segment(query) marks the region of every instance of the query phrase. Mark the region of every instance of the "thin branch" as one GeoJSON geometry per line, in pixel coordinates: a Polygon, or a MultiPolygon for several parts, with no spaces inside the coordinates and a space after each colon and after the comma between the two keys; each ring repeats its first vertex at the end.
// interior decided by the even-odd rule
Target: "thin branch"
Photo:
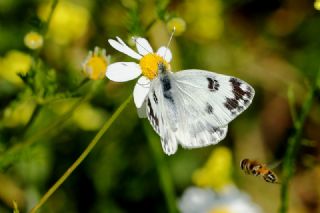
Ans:
{"type": "MultiPolygon", "coordinates": [[[[281,205],[279,211],[281,213],[287,213],[289,204],[289,184],[294,172],[295,166],[295,162],[301,142],[303,131],[304,124],[307,117],[313,104],[314,100],[314,96],[315,92],[320,88],[317,87],[317,83],[320,78],[320,71],[318,73],[316,81],[316,85],[310,89],[305,101],[303,104],[301,112],[299,116],[296,115],[294,122],[294,134],[289,138],[288,143],[288,147],[285,154],[283,168],[282,180],[281,195],[280,193],[281,199],[281,205]]],[[[288,103],[291,104],[293,103],[288,103]]]]}
{"type": "Polygon", "coordinates": [[[130,95],[118,108],[110,118],[111,119],[108,119],[100,130],[95,136],[92,140],[87,147],[78,158],[67,170],[56,182],[44,195],[40,200],[38,204],[37,204],[31,209],[30,213],[35,213],[51,196],[65,181],[72,173],[83,161],[88,155],[90,153],[97,143],[105,133],[126,107],[132,99],[132,95],[130,95]]]}

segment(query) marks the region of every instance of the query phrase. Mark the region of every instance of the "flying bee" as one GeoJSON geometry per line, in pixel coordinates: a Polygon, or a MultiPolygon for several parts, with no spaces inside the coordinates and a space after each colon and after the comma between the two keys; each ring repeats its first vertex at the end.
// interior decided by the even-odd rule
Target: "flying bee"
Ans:
{"type": "Polygon", "coordinates": [[[268,168],[266,164],[263,164],[255,160],[245,159],[244,159],[240,162],[240,166],[243,171],[247,174],[257,176],[261,176],[266,182],[271,183],[279,183],[278,179],[276,175],[273,171],[268,168]]]}

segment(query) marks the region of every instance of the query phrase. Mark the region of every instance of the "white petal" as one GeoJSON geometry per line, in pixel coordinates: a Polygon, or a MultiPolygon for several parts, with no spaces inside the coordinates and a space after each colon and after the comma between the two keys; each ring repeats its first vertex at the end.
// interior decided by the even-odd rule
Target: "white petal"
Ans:
{"type": "Polygon", "coordinates": [[[147,78],[143,76],[139,78],[138,81],[135,86],[133,96],[134,94],[134,102],[137,108],[141,108],[141,107],[143,104],[149,91],[150,85],[150,80],[147,78]]]}
{"type": "Polygon", "coordinates": [[[121,52],[133,58],[140,60],[143,57],[137,53],[129,47],[118,37],[117,38],[118,41],[112,39],[108,39],[109,44],[114,48],[120,52],[121,52]]]}
{"type": "Polygon", "coordinates": [[[157,52],[158,55],[162,57],[168,62],[170,62],[172,58],[172,54],[170,50],[171,49],[167,49],[169,48],[162,46],[164,47],[160,47],[157,52]]]}
{"type": "Polygon", "coordinates": [[[147,111],[146,106],[146,102],[145,100],[140,108],[137,108],[138,117],[141,118],[147,118],[147,111]]]}
{"type": "Polygon", "coordinates": [[[137,37],[139,38],[135,38],[136,46],[136,47],[138,51],[141,55],[145,55],[151,53],[153,53],[153,50],[151,46],[148,41],[144,38],[143,38],[137,37]]]}
{"type": "Polygon", "coordinates": [[[140,74],[141,76],[141,71],[140,67],[137,63],[131,62],[119,62],[111,64],[107,67],[106,76],[111,80],[117,82],[124,82],[137,78],[140,74]]]}

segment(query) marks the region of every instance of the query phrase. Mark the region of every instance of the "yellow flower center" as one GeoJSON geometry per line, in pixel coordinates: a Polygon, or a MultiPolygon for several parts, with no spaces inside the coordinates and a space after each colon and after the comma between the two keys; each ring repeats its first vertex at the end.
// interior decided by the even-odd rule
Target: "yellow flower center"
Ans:
{"type": "Polygon", "coordinates": [[[41,47],[42,47],[43,43],[43,39],[42,35],[36,32],[29,32],[24,38],[25,45],[29,48],[32,49],[37,49],[41,47]]]}
{"type": "Polygon", "coordinates": [[[164,58],[154,53],[150,53],[146,55],[140,60],[140,64],[139,62],[142,72],[142,74],[146,77],[151,80],[155,78],[158,74],[158,66],[161,62],[167,69],[169,68],[169,64],[166,62],[164,58]]]}
{"type": "Polygon", "coordinates": [[[92,56],[88,61],[85,66],[85,70],[91,79],[95,80],[99,79],[103,77],[107,67],[107,61],[101,57],[97,56],[92,56]]]}

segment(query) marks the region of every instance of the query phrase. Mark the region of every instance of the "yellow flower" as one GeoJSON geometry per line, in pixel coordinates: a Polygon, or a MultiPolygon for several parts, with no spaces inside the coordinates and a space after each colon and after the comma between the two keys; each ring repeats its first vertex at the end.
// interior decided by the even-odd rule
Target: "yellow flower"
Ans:
{"type": "Polygon", "coordinates": [[[4,111],[4,115],[3,122],[6,127],[14,127],[22,125],[24,125],[29,121],[34,110],[36,105],[35,106],[35,102],[31,101],[24,101],[22,102],[16,103],[11,106],[7,107],[4,111]]]}
{"type": "Polygon", "coordinates": [[[223,187],[232,183],[232,159],[231,152],[228,148],[224,147],[219,147],[214,149],[208,160],[205,165],[201,168],[195,171],[192,178],[195,184],[201,187],[211,187],[217,190],[221,189],[223,187]]]}
{"type": "Polygon", "coordinates": [[[16,50],[12,50],[7,53],[6,54],[4,58],[0,59],[0,68],[1,66],[0,73],[0,77],[5,79],[11,82],[11,83],[18,84],[18,85],[23,83],[21,79],[17,74],[20,73],[25,74],[29,71],[32,64],[32,58],[28,55],[22,52],[16,50]]]}
{"type": "MultiPolygon", "coordinates": [[[[63,45],[75,40],[81,37],[86,33],[88,29],[90,16],[89,12],[86,8],[79,5],[66,0],[61,0],[58,4],[52,16],[49,28],[48,35],[57,43],[63,45]]],[[[48,4],[41,5],[38,11],[38,15],[43,21],[47,20],[51,7],[50,0],[48,4]]]]}
{"type": "Polygon", "coordinates": [[[314,4],[314,8],[317,10],[320,10],[320,0],[315,0],[314,4]]]}
{"type": "Polygon", "coordinates": [[[186,29],[186,24],[185,20],[179,17],[177,17],[170,19],[167,23],[167,28],[169,31],[173,31],[175,28],[175,32],[174,35],[177,36],[181,35],[186,29]]]}
{"type": "Polygon", "coordinates": [[[43,45],[43,39],[42,35],[36,32],[30,31],[32,32],[27,33],[24,38],[24,42],[27,47],[34,50],[35,49],[41,48],[43,45]]]}
{"type": "Polygon", "coordinates": [[[88,103],[83,103],[74,111],[73,116],[73,120],[79,128],[80,128],[87,131],[92,131],[97,130],[101,128],[106,118],[106,114],[101,110],[97,108],[94,107],[88,103]]]}
{"type": "Polygon", "coordinates": [[[109,57],[106,56],[106,51],[105,49],[101,49],[97,47],[95,47],[94,52],[90,51],[87,57],[83,63],[82,65],[84,73],[91,79],[94,80],[102,79],[104,76],[108,65],[110,60],[109,57]]]}
{"type": "Polygon", "coordinates": [[[192,38],[199,40],[212,40],[219,39],[223,33],[224,25],[223,19],[221,15],[223,11],[221,0],[190,0],[184,2],[179,9],[182,15],[181,15],[185,20],[188,25],[187,34],[192,38]]]}

